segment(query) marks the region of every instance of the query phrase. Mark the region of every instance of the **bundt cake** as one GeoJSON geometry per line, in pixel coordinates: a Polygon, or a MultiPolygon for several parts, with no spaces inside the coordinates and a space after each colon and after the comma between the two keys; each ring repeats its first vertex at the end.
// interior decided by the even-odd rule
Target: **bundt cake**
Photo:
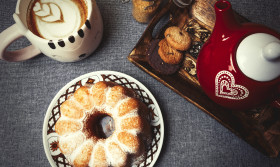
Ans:
{"type": "Polygon", "coordinates": [[[141,101],[136,98],[135,94],[132,90],[111,82],[100,81],[92,86],[83,86],[78,89],[60,106],[61,116],[55,124],[55,130],[58,135],[59,147],[60,151],[64,154],[69,161],[71,165],[79,167],[82,166],[98,167],[109,166],[128,166],[140,159],[150,141],[150,126],[147,117],[147,107],[141,101]]]}

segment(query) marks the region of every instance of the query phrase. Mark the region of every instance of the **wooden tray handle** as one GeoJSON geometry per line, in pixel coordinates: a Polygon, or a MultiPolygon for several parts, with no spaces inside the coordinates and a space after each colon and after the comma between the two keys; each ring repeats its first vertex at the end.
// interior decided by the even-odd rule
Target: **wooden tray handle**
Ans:
{"type": "Polygon", "coordinates": [[[145,43],[149,43],[152,39],[153,38],[152,35],[153,31],[155,27],[163,16],[167,14],[167,13],[171,11],[170,9],[176,7],[177,7],[173,2],[172,0],[169,0],[167,4],[165,4],[165,5],[152,19],[144,32],[144,34],[146,34],[143,38],[142,40],[141,37],[139,41],[143,41],[145,43]]]}

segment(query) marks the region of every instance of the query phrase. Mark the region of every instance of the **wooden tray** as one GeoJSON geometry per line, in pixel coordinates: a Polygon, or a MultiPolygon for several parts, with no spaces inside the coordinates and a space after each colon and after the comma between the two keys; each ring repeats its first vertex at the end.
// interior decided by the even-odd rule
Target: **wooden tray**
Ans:
{"type": "MultiPolygon", "coordinates": [[[[203,92],[197,80],[195,71],[197,53],[189,50],[186,53],[185,59],[184,61],[189,63],[184,63],[179,71],[172,75],[161,75],[150,66],[146,59],[146,54],[150,41],[155,38],[163,38],[163,34],[166,28],[173,25],[184,27],[188,24],[191,19],[194,19],[203,29],[208,30],[211,34],[215,20],[215,15],[213,6],[216,0],[195,0],[189,8],[179,8],[170,0],[162,8],[153,18],[140,39],[128,57],[129,61],[130,61],[144,71],[174,91],[212,117],[261,152],[271,157],[277,157],[280,149],[280,111],[272,106],[268,105],[248,111],[232,111],[224,108],[211,101],[203,92]],[[166,24],[160,25],[161,20],[166,16],[171,16],[166,24]],[[159,32],[153,37],[154,31],[159,25],[160,27],[159,32]]],[[[242,21],[247,21],[243,17],[237,14],[236,16],[242,21]]],[[[195,42],[195,37],[193,39],[195,42]]]]}

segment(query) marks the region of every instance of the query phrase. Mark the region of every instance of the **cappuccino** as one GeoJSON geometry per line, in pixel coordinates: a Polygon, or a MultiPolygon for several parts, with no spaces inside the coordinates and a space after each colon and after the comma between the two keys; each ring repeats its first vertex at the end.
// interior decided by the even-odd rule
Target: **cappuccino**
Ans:
{"type": "Polygon", "coordinates": [[[36,35],[42,38],[49,39],[49,40],[60,39],[66,38],[70,36],[75,32],[76,32],[85,24],[87,17],[88,13],[87,4],[84,0],[32,0],[29,5],[27,15],[27,24],[29,29],[36,35]]]}

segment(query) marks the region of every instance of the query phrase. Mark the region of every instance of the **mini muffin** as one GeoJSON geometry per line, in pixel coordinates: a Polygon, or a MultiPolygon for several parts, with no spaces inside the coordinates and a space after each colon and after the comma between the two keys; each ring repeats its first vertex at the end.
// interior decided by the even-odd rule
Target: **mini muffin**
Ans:
{"type": "Polygon", "coordinates": [[[178,64],[182,61],[183,57],[183,54],[170,46],[169,45],[166,40],[167,39],[162,39],[159,43],[159,48],[158,53],[161,58],[165,63],[172,64],[178,64]]]}
{"type": "Polygon", "coordinates": [[[190,47],[191,43],[191,38],[188,33],[184,30],[183,30],[176,26],[172,26],[172,27],[167,28],[164,34],[167,41],[169,45],[175,49],[179,50],[180,51],[185,51],[190,47]]]}

